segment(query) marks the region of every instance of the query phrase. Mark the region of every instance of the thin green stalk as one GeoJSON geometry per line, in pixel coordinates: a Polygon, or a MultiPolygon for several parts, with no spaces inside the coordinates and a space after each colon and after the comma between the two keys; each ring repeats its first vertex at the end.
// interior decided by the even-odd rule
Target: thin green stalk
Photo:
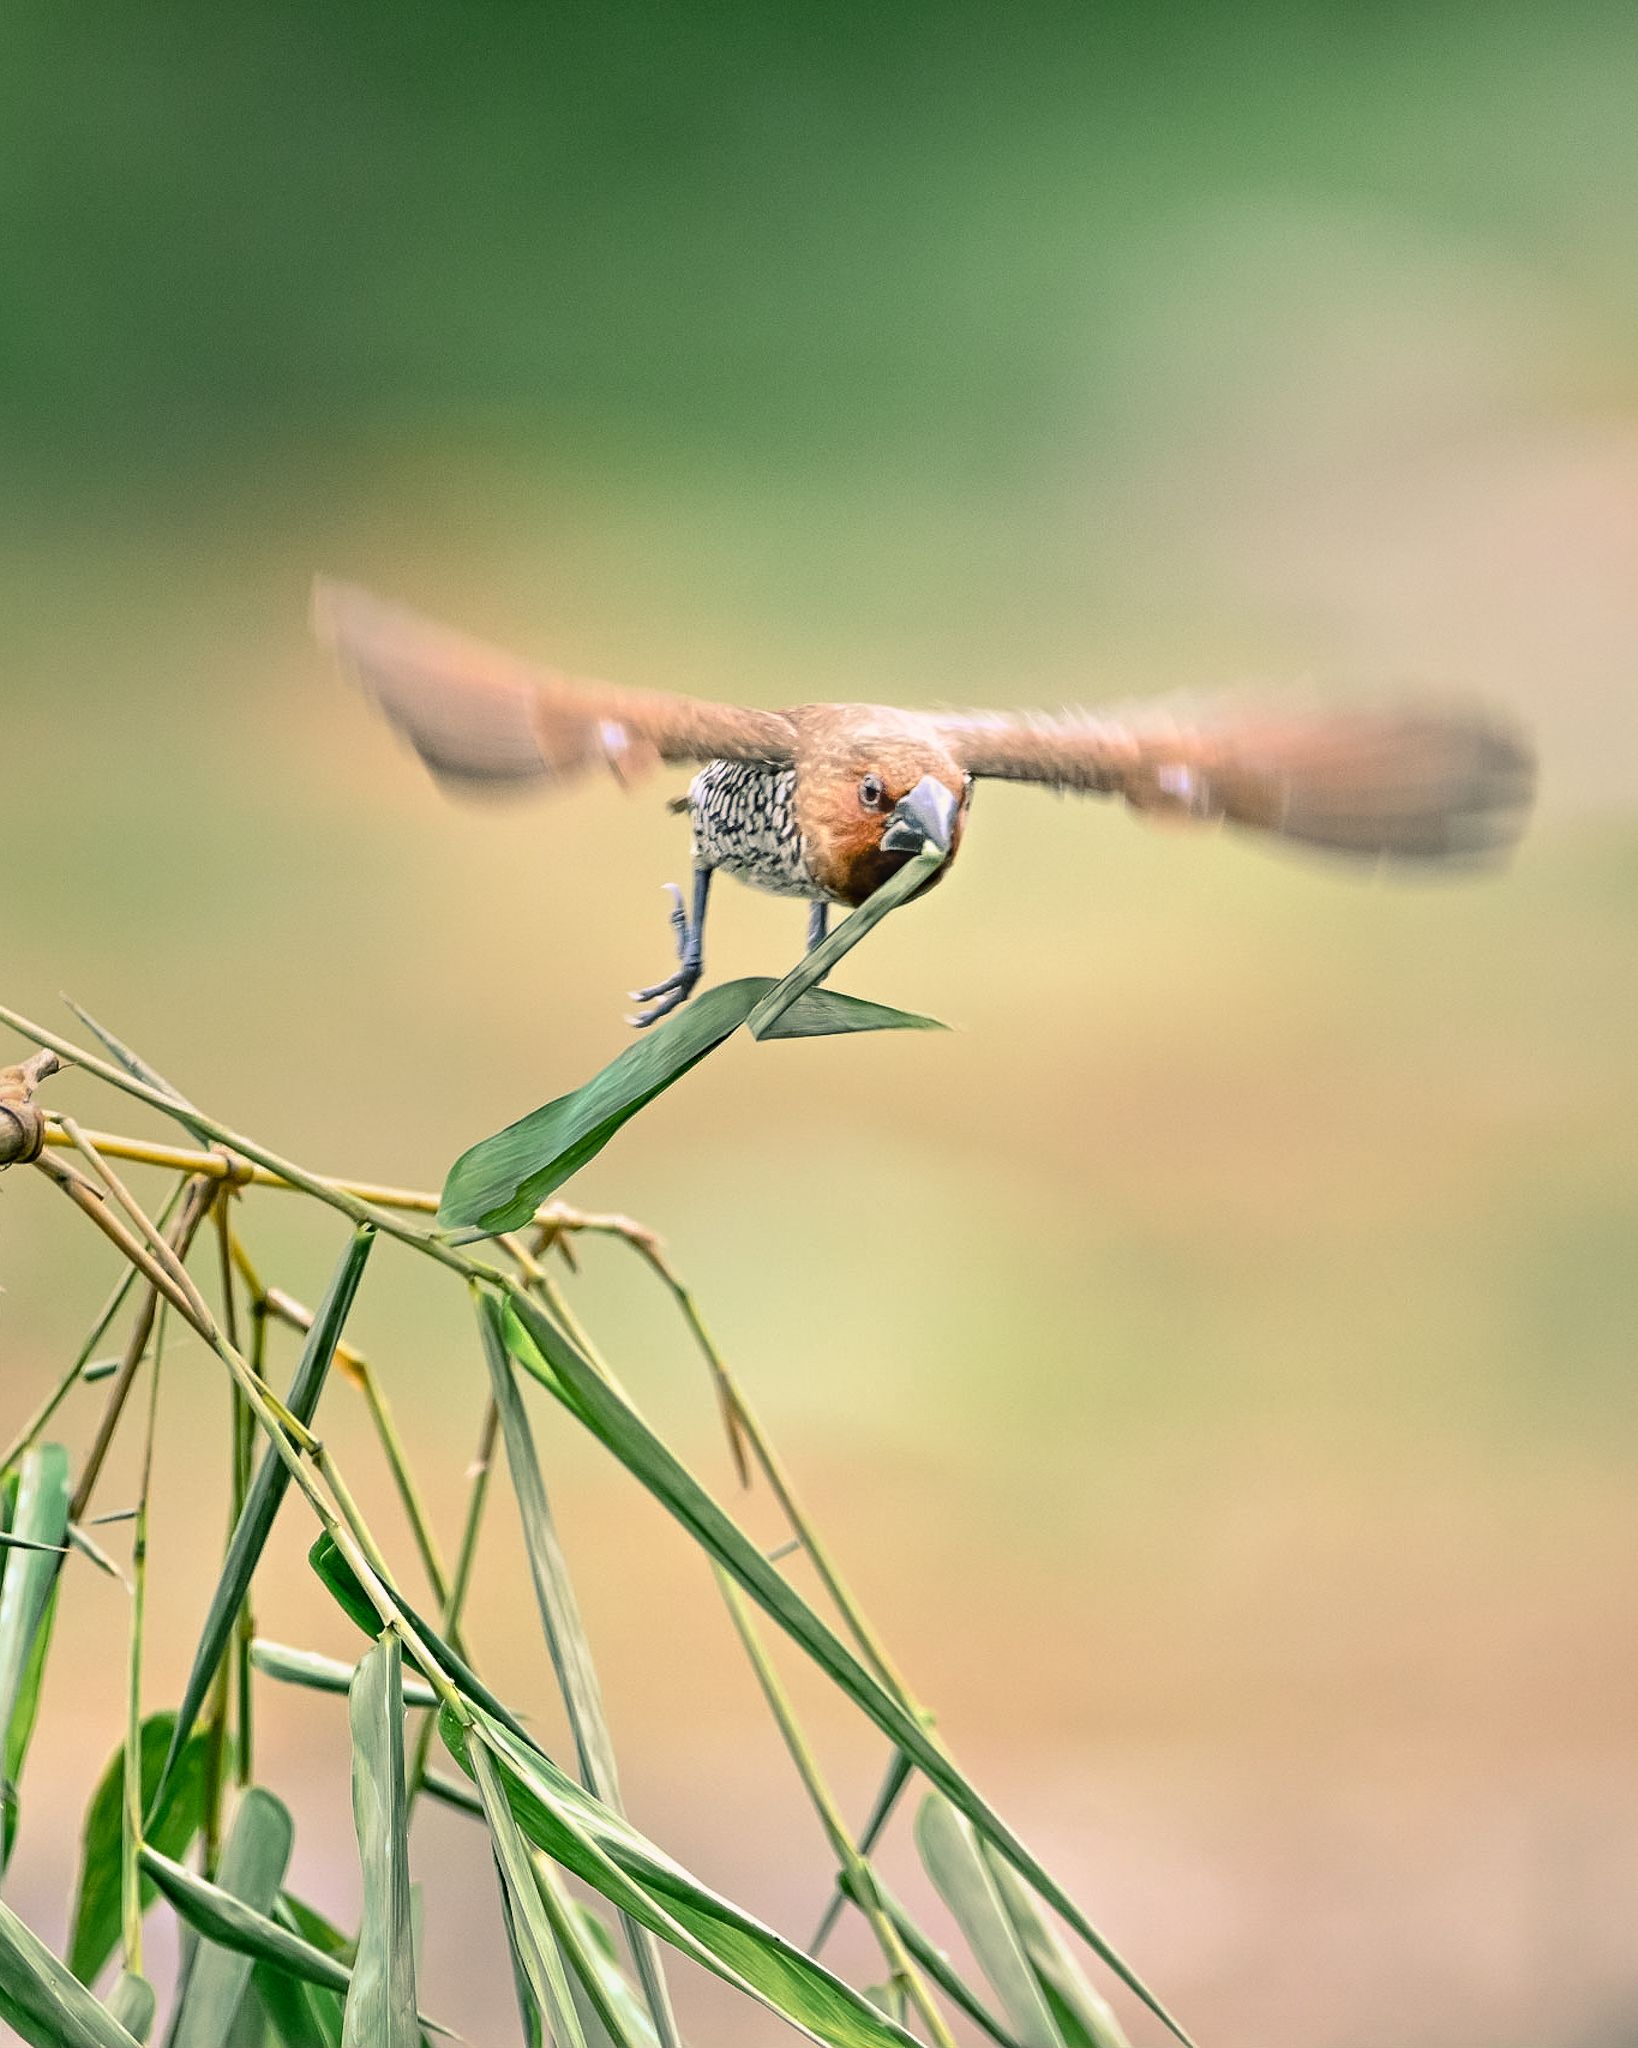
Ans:
{"type": "MultiPolygon", "coordinates": [[[[914,1774],[914,1767],[902,1751],[895,1750],[890,1757],[883,1781],[866,1822],[858,1838],[861,1854],[869,1856],[914,1774]]],[[[846,1892],[839,1885],[833,1892],[814,1936],[808,1946],[808,1954],[817,1957],[837,1923],[847,1902],[846,1892]]]]}
{"type": "MultiPolygon", "coordinates": [[[[254,1780],[254,1691],[251,1649],[256,1636],[252,1593],[248,1588],[236,1624],[233,1655],[237,1725],[234,1753],[234,1780],[243,1789],[254,1780]]],[[[236,1383],[231,1387],[233,1426],[233,1492],[236,1522],[243,1510],[253,1476],[255,1425],[249,1406],[236,1383]]],[[[266,1317],[264,1309],[253,1300],[249,1307],[251,1327],[249,1365],[258,1380],[266,1381],[266,1317]]]]}
{"type": "MultiPolygon", "coordinates": [[[[115,1434],[152,1329],[162,1289],[151,1284],[142,1296],[119,1370],[111,1384],[104,1411],[70,1505],[70,1519],[82,1522],[115,1434]]],[[[187,1195],[171,1226],[169,1236],[176,1255],[184,1258],[197,1230],[203,1221],[214,1192],[208,1184],[197,1180],[189,1184],[187,1195]]]]}
{"type": "MultiPolygon", "coordinates": [[[[139,1275],[137,1268],[127,1263],[63,1380],[49,1394],[0,1458],[0,1472],[9,1471],[42,1433],[59,1406],[73,1390],[105,1334],[119,1312],[139,1275]]],[[[168,1225],[189,1183],[185,1179],[177,1181],[156,1219],[161,1229],[168,1225]]]]}
{"type": "Polygon", "coordinates": [[[181,1108],[175,1097],[0,1004],[0,1021],[37,1045],[45,1047],[112,1086],[263,1167],[349,1217],[356,1224],[372,1224],[384,1234],[404,1242],[461,1274],[504,1285],[507,1277],[497,1269],[457,1251],[435,1235],[404,1223],[397,1214],[361,1199],[339,1185],[307,1171],[193,1107],[181,1108]]]}
{"type": "Polygon", "coordinates": [[[866,1659],[888,1689],[912,1713],[927,1723],[929,1716],[920,1708],[797,1498],[790,1476],[756,1417],[703,1320],[691,1291],[675,1273],[661,1250],[654,1244],[638,1243],[633,1246],[671,1293],[745,1442],[749,1446],[789,1524],[866,1659]]]}
{"type": "Polygon", "coordinates": [[[714,1572],[731,1617],[786,1746],[856,1900],[875,1934],[894,1984],[913,2002],[937,2048],[956,2048],[953,2037],[878,1894],[871,1868],[856,1846],[793,1710],[792,1704],[762,1644],[743,1594],[721,1566],[714,1572]]]}
{"type": "Polygon", "coordinates": [[[125,1971],[136,1977],[143,1975],[143,1937],[140,1858],[143,1835],[141,1764],[141,1682],[147,1582],[148,1521],[155,1431],[165,1335],[165,1315],[161,1309],[156,1327],[132,1550],[132,1604],[127,1681],[127,1701],[122,1794],[121,1920],[125,1971]]]}
{"type": "MultiPolygon", "coordinates": [[[[441,1620],[441,1633],[458,1654],[471,1662],[458,1630],[475,1560],[478,1538],[492,1475],[499,1420],[497,1405],[492,1396],[486,1405],[473,1464],[465,1521],[455,1571],[447,1594],[441,1620]]],[[[406,1810],[413,1813],[414,1804],[426,1782],[431,1746],[436,1728],[436,1715],[427,1715],[419,1729],[408,1778],[406,1810]]]]}
{"type": "MultiPolygon", "coordinates": [[[[436,1602],[441,1606],[448,1596],[448,1575],[425,1504],[411,1470],[388,1403],[377,1376],[367,1358],[353,1347],[338,1343],[335,1360],[342,1373],[361,1390],[436,1602]]],[[[236,1233],[230,1243],[231,1261],[264,1316],[271,1315],[303,1332],[312,1329],[313,1311],[282,1288],[264,1285],[236,1233]]]]}

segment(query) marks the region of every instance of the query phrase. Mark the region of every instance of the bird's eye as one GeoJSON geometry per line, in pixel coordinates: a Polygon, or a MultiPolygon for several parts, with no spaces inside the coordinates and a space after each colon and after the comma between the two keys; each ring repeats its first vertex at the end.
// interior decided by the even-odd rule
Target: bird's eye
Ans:
{"type": "Polygon", "coordinates": [[[875,810],[880,808],[884,799],[884,787],[880,778],[873,774],[867,774],[859,784],[859,796],[861,803],[866,809],[875,810]]]}

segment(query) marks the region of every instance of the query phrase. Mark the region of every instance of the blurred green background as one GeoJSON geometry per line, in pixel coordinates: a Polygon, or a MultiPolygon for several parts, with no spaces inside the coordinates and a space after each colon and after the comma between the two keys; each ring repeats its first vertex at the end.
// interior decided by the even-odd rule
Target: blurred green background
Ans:
{"type": "MultiPolygon", "coordinates": [[[[634,1126],[570,1191],[661,1229],[883,1627],[959,1754],[1205,2042],[1601,2048],[1638,2039],[1637,966],[1638,18],[1629,7],[375,8],[332,5],[13,8],[1,40],[0,583],[5,619],[5,1001],[52,1022],[65,987],[217,1114],[312,1167],[433,1186],[459,1147],[583,1077],[622,1045],[622,990],[666,968],[661,882],[685,869],[685,834],[657,798],[590,788],[545,811],[447,807],[306,641],[307,579],[326,567],[574,670],[777,705],[824,695],[1051,706],[1183,686],[1405,680],[1482,688],[1536,726],[1545,763],[1539,821],[1509,874],[1456,887],[1389,887],[1021,791],[985,790],[957,877],[848,964],[847,987],[956,1020],[951,1037],[732,1048],[634,1126]]],[[[801,1933],[828,1867],[702,1567],[621,1478],[545,1416],[560,1515],[602,1654],[633,1814],[704,1876],[801,1933]]],[[[65,1617],[10,1896],[51,1937],[63,1927],[80,1803],[117,1736],[122,1595],[83,1573],[65,1617]]],[[[448,1529],[479,1414],[481,1366],[460,1292],[383,1248],[358,1319],[448,1529]]],[[[0,1405],[8,1431],[61,1368],[109,1283],[108,1260],[33,1176],[1,1186],[0,1405]]],[[[151,1704],[173,1699],[220,1544],[224,1395],[207,1358],[179,1350],[169,1403],[151,1704]]],[[[427,1816],[428,2006],[486,2042],[516,2030],[479,1835],[427,1816]]],[[[593,1246],[579,1300],[647,1406],[726,1487],[708,1393],[652,1282],[593,1246]]],[[[269,1779],[298,1809],[298,1875],[342,1911],[353,1894],[344,1714],[263,1688],[269,1779]]],[[[503,1512],[482,1560],[476,1634],[496,1684],[548,1711],[516,1530],[503,1512]]],[[[800,946],[800,910],[729,889],[715,909],[713,973],[780,972],[800,946]]],[[[312,1299],[339,1245],[334,1228],[267,1194],[247,1219],[269,1275],[312,1299]]],[[[284,1640],[350,1647],[307,1589],[293,1514],[261,1625],[284,1640]]],[[[879,1745],[803,1685],[851,1811],[868,1801],[879,1745]]],[[[768,2023],[690,1981],[687,2008],[718,2043],[764,2041],[768,2023]]],[[[81,1080],[52,1094],[93,1125],[157,1128],[81,1080]]],[[[335,1389],[327,1437],[368,1469],[362,1421],[335,1389]]]]}

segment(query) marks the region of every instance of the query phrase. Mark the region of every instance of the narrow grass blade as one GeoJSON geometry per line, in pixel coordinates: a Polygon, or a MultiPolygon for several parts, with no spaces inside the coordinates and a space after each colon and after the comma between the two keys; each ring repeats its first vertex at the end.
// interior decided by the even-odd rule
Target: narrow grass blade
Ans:
{"type": "Polygon", "coordinates": [[[210,1150],[216,1142],[205,1127],[192,1121],[185,1113],[194,1106],[168,1080],[99,1023],[72,998],[64,995],[62,999],[80,1021],[102,1044],[118,1064],[137,1079],[171,1098],[180,1113],[177,1118],[204,1149],[210,1150]]]}
{"type": "Polygon", "coordinates": [[[68,1457],[60,1443],[36,1444],[20,1459],[8,1533],[19,1541],[6,1560],[0,1593],[0,1790],[4,1811],[0,1829],[0,1871],[9,1859],[17,1824],[17,1787],[33,1727],[54,1607],[53,1597],[69,1516],[68,1457]]]}
{"type": "Polygon", "coordinates": [[[505,1895],[507,1928],[517,1966],[527,1985],[531,1999],[557,2048],[587,2048],[559,1946],[536,1884],[524,1840],[509,1804],[498,1769],[483,1742],[475,1742],[469,1752],[490,1833],[496,1864],[505,1895]]]}
{"type": "MultiPolygon", "coordinates": [[[[629,1119],[706,1057],[785,985],[767,977],[753,977],[711,987],[640,1037],[581,1087],[541,1107],[460,1155],[446,1178],[437,1218],[442,1227],[489,1235],[523,1226],[543,1201],[597,1154],[629,1119]]],[[[795,998],[785,1009],[777,1035],[793,1037],[829,1035],[862,1030],[941,1028],[932,1020],[827,992],[795,998]]],[[[840,929],[849,931],[862,911],[840,929]]]]}
{"type": "MultiPolygon", "coordinates": [[[[251,1665],[268,1676],[289,1684],[334,1694],[348,1694],[358,1666],[314,1652],[288,1646],[257,1637],[250,1646],[251,1665]]],[[[436,1705],[436,1696],[425,1682],[409,1675],[401,1681],[405,1706],[427,1709],[436,1705]]]]}
{"type": "Polygon", "coordinates": [[[1065,2048],[971,1824],[945,1798],[929,1793],[918,1812],[915,1830],[917,1845],[925,1869],[958,1924],[981,1971],[993,1989],[1022,2048],[1065,2048]]]}
{"type": "Polygon", "coordinates": [[[447,1746],[469,1774],[476,1774],[471,1749],[482,1743],[495,1760],[509,1805],[527,1839],[666,1941],[832,2048],[909,2048],[911,2037],[881,2018],[859,1994],[761,1922],[705,1886],[538,1753],[483,1716],[469,1734],[446,1709],[439,1722],[447,1746]]]}
{"type": "MultiPolygon", "coordinates": [[[[477,1303],[485,1356],[502,1431],[540,1617],[577,1750],[581,1780],[598,1799],[617,1812],[623,1811],[613,1746],[595,1666],[551,1512],[531,1430],[505,1340],[504,1309],[496,1296],[479,1292],[477,1303]]],[[[670,2047],[678,2037],[659,1957],[649,1933],[629,1921],[625,1929],[660,2039],[670,2047]]]]}
{"type": "MultiPolygon", "coordinates": [[[[228,1547],[228,1553],[214,1593],[177,1716],[171,1748],[160,1781],[167,1779],[204,1703],[288,1485],[290,1474],[271,1444],[264,1453],[228,1547]]],[[[356,1229],[344,1252],[306,1340],[285,1404],[300,1423],[311,1421],[375,1236],[372,1226],[356,1229]]]]}
{"type": "Polygon", "coordinates": [[[0,2016],[30,2048],[138,2048],[135,2036],[79,1982],[6,1905],[0,1902],[0,2016]]]}
{"type": "Polygon", "coordinates": [[[1070,1925],[1187,2048],[1188,2036],[1156,1997],[910,1713],[868,1671],[563,1332],[525,1295],[513,1294],[505,1324],[506,1342],[518,1361],[556,1395],[842,1689],[1070,1925]]]}
{"type": "MultiPolygon", "coordinates": [[[[267,1916],[277,1900],[294,1839],[289,1812],[270,1792],[254,1787],[243,1795],[225,1843],[217,1874],[216,1888],[256,1915],[267,1916]]],[[[253,1958],[240,1950],[207,1942],[196,1948],[178,2004],[168,2048],[219,2048],[227,2040],[249,1981],[253,1958]]]]}
{"type": "Polygon", "coordinates": [[[152,1986],[144,1977],[129,1971],[121,1973],[109,1995],[107,2009],[137,2041],[146,2043],[151,2032],[156,2008],[156,1995],[152,1986]]]}
{"type": "Polygon", "coordinates": [[[1055,1929],[1038,1910],[1032,1895],[1009,1868],[988,1857],[992,1874],[1016,1932],[1067,2048],[1129,2048],[1126,2036],[1110,2006],[1090,1984],[1055,1929]]]}
{"type": "Polygon", "coordinates": [[[350,1717],[353,1740],[353,1799],[363,1881],[363,1912],[356,1960],[344,2016],[343,2048],[419,2048],[408,1857],[401,1656],[398,1637],[386,1632],[359,1665],[350,1695],[350,1717]]]}
{"type": "MultiPolygon", "coordinates": [[[[119,1940],[121,1912],[120,1879],[123,1750],[116,1752],[99,1781],[85,1815],[79,1881],[71,1928],[68,1963],[74,1975],[87,1985],[97,1977],[119,1940]]],[[[207,1742],[202,1732],[189,1739],[156,1809],[154,1804],[162,1764],[170,1744],[175,1715],[166,1712],[146,1719],[140,1733],[140,1773],[143,1809],[151,1814],[146,1837],[155,1850],[176,1858],[183,1857],[203,1822],[207,1742]]],[[[150,1877],[145,1878],[141,1894],[145,1907],[156,1890],[150,1877]]]]}

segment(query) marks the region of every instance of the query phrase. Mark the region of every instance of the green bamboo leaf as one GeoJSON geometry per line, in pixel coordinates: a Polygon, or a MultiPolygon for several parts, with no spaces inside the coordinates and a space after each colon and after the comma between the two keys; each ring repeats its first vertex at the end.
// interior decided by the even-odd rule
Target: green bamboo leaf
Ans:
{"type": "Polygon", "coordinates": [[[576,1998],[591,2048],[658,2048],[653,2023],[637,1992],[620,1967],[613,1936],[600,1917],[587,1906],[570,1896],[548,1864],[539,1875],[543,1897],[576,1975],[576,1998]]]}
{"type": "MultiPolygon", "coordinates": [[[[285,1683],[335,1694],[349,1693],[358,1666],[314,1652],[287,1646],[259,1637],[251,1645],[250,1656],[253,1666],[267,1675],[285,1683]]],[[[424,1681],[409,1675],[402,1680],[403,1699],[406,1707],[429,1708],[437,1704],[436,1695],[424,1681]]]]}
{"type": "MultiPolygon", "coordinates": [[[[947,1953],[935,1945],[883,1883],[878,1872],[871,1871],[877,1897],[918,1968],[999,2048],[1022,2048],[1020,2044],[984,2005],[955,1969],[947,1953]]],[[[843,1898],[854,1896],[851,1884],[845,1872],[842,1879],[843,1898]]]]}
{"type": "MultiPolygon", "coordinates": [[[[504,1337],[504,1311],[496,1296],[478,1294],[480,1326],[492,1390],[500,1418],[538,1609],[577,1751],[581,1781],[602,1803],[623,1813],[615,1756],[595,1665],[552,1516],[530,1427],[504,1337]]],[[[659,1954],[648,1932],[628,1921],[624,1926],[659,2038],[669,2046],[678,2039],[659,1954]]]]}
{"type": "Polygon", "coordinates": [[[363,1880],[363,1910],[357,1956],[344,2016],[343,2048],[419,2048],[408,1854],[400,1643],[389,1630],[361,1662],[351,1691],[350,1716],[353,1740],[353,1800],[363,1880]]]}
{"type": "MultiPolygon", "coordinates": [[[[252,1986],[283,2048],[340,2048],[343,2022],[343,1998],[339,1992],[309,1982],[272,1963],[259,1960],[253,1965],[252,1986]]],[[[272,1914],[277,1925],[303,1939],[322,1954],[349,1968],[355,1948],[348,1937],[318,1912],[288,1892],[282,1892],[272,1914]]]]}
{"type": "MultiPolygon", "coordinates": [[[[419,1614],[397,1586],[383,1580],[396,1608],[412,1625],[419,1639],[433,1652],[437,1662],[454,1684],[531,1747],[534,1738],[440,1634],[435,1625],[419,1614]]],[[[324,1531],[308,1550],[309,1563],[348,1616],[366,1634],[374,1639],[381,1626],[380,1617],[351,1566],[328,1534],[324,1531]]]]}
{"type": "MultiPolygon", "coordinates": [[[[119,1940],[121,1918],[120,1871],[123,1750],[115,1752],[92,1795],[83,1824],[80,1872],[68,1954],[69,1968],[85,1984],[93,1983],[119,1940]]],[[[176,1716],[164,1712],[146,1719],[140,1733],[140,1775],[143,1811],[151,1813],[146,1836],[153,1847],[170,1856],[182,1858],[203,1822],[208,1741],[202,1732],[190,1737],[156,1810],[161,1767],[170,1745],[176,1716]]],[[[156,1892],[152,1880],[145,1877],[140,1891],[144,1908],[156,1892]]]]}
{"type": "Polygon", "coordinates": [[[340,2048],[343,2003],[336,1994],[316,1988],[262,1962],[252,1964],[252,1991],[266,2023],[281,2048],[340,2048]]]}
{"type": "MultiPolygon", "coordinates": [[[[712,1052],[782,986],[769,977],[753,977],[711,987],[640,1037],[581,1087],[547,1104],[461,1154],[446,1178],[437,1219],[442,1227],[488,1235],[522,1226],[549,1196],[600,1151],[630,1118],[712,1052]]],[[[936,1021],[822,990],[802,996],[786,1010],[768,1036],[802,1037],[885,1029],[941,1029],[936,1021]]]]}
{"type": "MultiPolygon", "coordinates": [[[[288,1811],[274,1795],[260,1788],[250,1788],[241,1799],[217,1868],[216,1888],[254,1914],[267,1916],[278,1898],[293,1842],[293,1828],[288,1811]]],[[[248,1985],[253,1958],[242,1951],[210,1942],[197,1946],[182,1990],[169,2048],[219,2048],[228,2037],[248,1985]]]]}
{"type": "Polygon", "coordinates": [[[446,1745],[469,1775],[476,1775],[471,1749],[485,1745],[497,1764],[508,1802],[526,1838],[657,1935],[832,2048],[910,2048],[911,2036],[883,2020],[860,1995],[769,1927],[705,1886],[545,1758],[480,1713],[470,1735],[446,1708],[439,1721],[446,1745]]]}
{"type": "MultiPolygon", "coordinates": [[[[920,890],[946,857],[946,851],[928,843],[816,947],[809,950],[798,964],[763,998],[747,1021],[748,1033],[755,1039],[785,1035],[804,1035],[800,1028],[790,1029],[792,1016],[806,1005],[812,993],[842,959],[889,912],[920,890]]],[[[914,1019],[911,1028],[928,1028],[932,1020],[914,1019]]]]}
{"type": "Polygon", "coordinates": [[[505,1792],[497,1766],[482,1741],[468,1748],[502,1885],[507,1929],[515,1961],[537,2012],[549,2030],[555,2048],[587,2048],[559,1946],[534,1879],[528,1853],[505,1792]]]}
{"type": "Polygon", "coordinates": [[[171,1098],[181,1113],[177,1118],[204,1149],[211,1149],[216,1141],[204,1126],[191,1120],[185,1113],[193,1108],[192,1103],[162,1075],[99,1023],[71,997],[64,995],[64,1002],[103,1045],[118,1064],[137,1079],[171,1098]]]}
{"type": "Polygon", "coordinates": [[[0,1902],[0,2016],[30,2048],[139,2048],[136,2038],[78,1980],[7,1906],[0,1902]]]}
{"type": "Polygon", "coordinates": [[[1039,1893],[1188,2048],[1190,2038],[1151,1991],[917,1721],[862,1664],[574,1344],[526,1295],[509,1295],[505,1340],[520,1364],[549,1388],[812,1658],[1039,1893]]]}
{"type": "MultiPolygon", "coordinates": [[[[203,1705],[289,1483],[289,1471],[269,1443],[246,1496],[210,1606],[176,1720],[172,1742],[160,1782],[168,1778],[203,1705]]],[[[375,1236],[372,1225],[356,1229],[342,1256],[306,1340],[284,1405],[303,1424],[311,1420],[375,1236]]]]}
{"type": "Polygon", "coordinates": [[[346,1965],[267,1915],[145,1844],[139,1853],[142,1866],[181,1918],[207,1941],[251,1959],[266,1961],[308,1983],[345,1994],[352,1975],[346,1965]]]}
{"type": "Polygon", "coordinates": [[[929,1794],[916,1814],[915,1839],[925,1869],[960,1928],[979,1967],[998,1998],[1021,2048],[1063,2048],[1062,2042],[971,1823],[939,1794],[929,1794]]]}
{"type": "Polygon", "coordinates": [[[156,1997],[153,1987],[141,1975],[126,1970],[120,1974],[107,2000],[107,2009],[137,2041],[146,2043],[150,2035],[156,2008],[156,1997]]]}
{"type": "Polygon", "coordinates": [[[33,1728],[54,1613],[60,1549],[66,1539],[69,1499],[67,1452],[59,1443],[36,1444],[21,1457],[7,1530],[20,1544],[9,1553],[0,1587],[0,1803],[0,1871],[9,1860],[17,1826],[19,1781],[33,1728]]]}
{"type": "Polygon", "coordinates": [[[992,1874],[1038,1983],[1068,2048],[1130,2048],[1125,2034],[1108,2003],[1092,1987],[1055,1929],[1038,1910],[1028,1890],[1008,1867],[989,1857],[992,1874]]]}

